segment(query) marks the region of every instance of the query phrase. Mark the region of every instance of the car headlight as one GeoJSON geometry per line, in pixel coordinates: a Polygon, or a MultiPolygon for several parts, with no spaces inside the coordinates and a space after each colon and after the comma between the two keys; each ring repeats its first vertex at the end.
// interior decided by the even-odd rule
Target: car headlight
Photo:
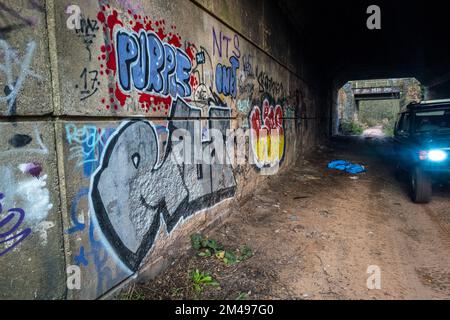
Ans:
{"type": "Polygon", "coordinates": [[[441,150],[430,150],[427,155],[428,159],[432,161],[437,162],[444,161],[447,157],[447,153],[441,150]]]}

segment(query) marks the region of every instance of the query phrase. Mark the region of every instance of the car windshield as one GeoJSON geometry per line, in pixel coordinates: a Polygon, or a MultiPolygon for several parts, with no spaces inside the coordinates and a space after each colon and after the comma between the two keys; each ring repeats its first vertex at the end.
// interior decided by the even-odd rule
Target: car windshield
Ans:
{"type": "Polygon", "coordinates": [[[444,109],[442,110],[420,111],[415,113],[415,132],[420,133],[434,131],[441,131],[450,130],[450,109],[444,109]]]}

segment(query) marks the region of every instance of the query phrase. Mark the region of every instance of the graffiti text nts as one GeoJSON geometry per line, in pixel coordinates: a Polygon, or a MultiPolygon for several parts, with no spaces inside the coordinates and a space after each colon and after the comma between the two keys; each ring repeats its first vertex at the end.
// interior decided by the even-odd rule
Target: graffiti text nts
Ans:
{"type": "Polygon", "coordinates": [[[233,35],[233,38],[220,30],[216,31],[216,30],[213,26],[212,28],[213,51],[213,55],[216,55],[216,51],[220,58],[224,56],[227,58],[232,55],[237,57],[239,59],[241,56],[241,52],[239,42],[239,36],[236,34],[233,35]]]}
{"type": "Polygon", "coordinates": [[[0,192],[0,257],[8,252],[14,248],[22,242],[25,238],[29,236],[31,232],[30,228],[23,229],[19,231],[18,229],[22,224],[24,220],[25,216],[25,211],[20,208],[13,208],[8,210],[6,215],[3,217],[3,212],[2,201],[6,196],[0,192]]]}
{"type": "Polygon", "coordinates": [[[142,92],[155,93],[165,95],[185,97],[191,95],[191,89],[189,81],[192,67],[191,61],[185,52],[167,43],[163,43],[156,34],[149,32],[131,33],[124,30],[119,30],[116,34],[116,51],[118,55],[117,71],[120,86],[124,91],[129,92],[133,87],[142,92]]]}

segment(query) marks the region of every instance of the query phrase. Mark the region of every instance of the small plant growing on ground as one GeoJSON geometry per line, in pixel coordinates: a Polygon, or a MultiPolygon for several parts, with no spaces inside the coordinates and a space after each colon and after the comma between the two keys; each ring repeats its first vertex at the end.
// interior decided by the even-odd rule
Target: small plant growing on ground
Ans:
{"type": "Polygon", "coordinates": [[[191,235],[191,241],[192,247],[196,250],[202,251],[198,254],[200,256],[209,257],[221,250],[224,248],[216,241],[217,240],[205,238],[199,233],[191,235]]]}
{"type": "Polygon", "coordinates": [[[198,256],[203,257],[211,257],[212,255],[212,253],[210,249],[205,249],[205,250],[198,253],[198,256]]]}
{"type": "Polygon", "coordinates": [[[198,256],[203,257],[209,257],[214,256],[218,259],[223,261],[227,266],[235,264],[246,260],[250,258],[253,254],[251,248],[247,246],[241,246],[240,250],[236,250],[232,251],[224,249],[222,245],[215,240],[206,238],[199,233],[191,235],[191,243],[193,248],[199,251],[198,256]]]}
{"type": "Polygon", "coordinates": [[[218,252],[217,252],[215,256],[220,260],[222,260],[227,266],[232,265],[238,262],[238,260],[236,256],[232,251],[223,250],[218,252]]]}
{"type": "Polygon", "coordinates": [[[253,255],[252,249],[249,246],[245,245],[240,248],[240,254],[239,261],[244,261],[252,257],[253,255]]]}
{"type": "Polygon", "coordinates": [[[204,286],[207,285],[216,286],[216,287],[220,285],[212,276],[207,273],[202,272],[197,269],[195,269],[191,274],[191,279],[193,283],[193,287],[196,293],[198,294],[202,292],[204,286]]]}
{"type": "Polygon", "coordinates": [[[192,234],[191,237],[191,243],[193,248],[197,250],[200,250],[202,246],[202,242],[203,238],[202,235],[198,234],[192,234]]]}

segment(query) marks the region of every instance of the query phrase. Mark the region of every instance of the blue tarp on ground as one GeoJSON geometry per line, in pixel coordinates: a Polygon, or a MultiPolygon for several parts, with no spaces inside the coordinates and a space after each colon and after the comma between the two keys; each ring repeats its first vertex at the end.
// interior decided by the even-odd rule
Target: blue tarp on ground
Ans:
{"type": "Polygon", "coordinates": [[[328,164],[328,168],[330,169],[334,169],[344,171],[351,174],[358,174],[366,171],[367,170],[363,166],[358,164],[354,164],[345,160],[333,160],[328,164]]]}

